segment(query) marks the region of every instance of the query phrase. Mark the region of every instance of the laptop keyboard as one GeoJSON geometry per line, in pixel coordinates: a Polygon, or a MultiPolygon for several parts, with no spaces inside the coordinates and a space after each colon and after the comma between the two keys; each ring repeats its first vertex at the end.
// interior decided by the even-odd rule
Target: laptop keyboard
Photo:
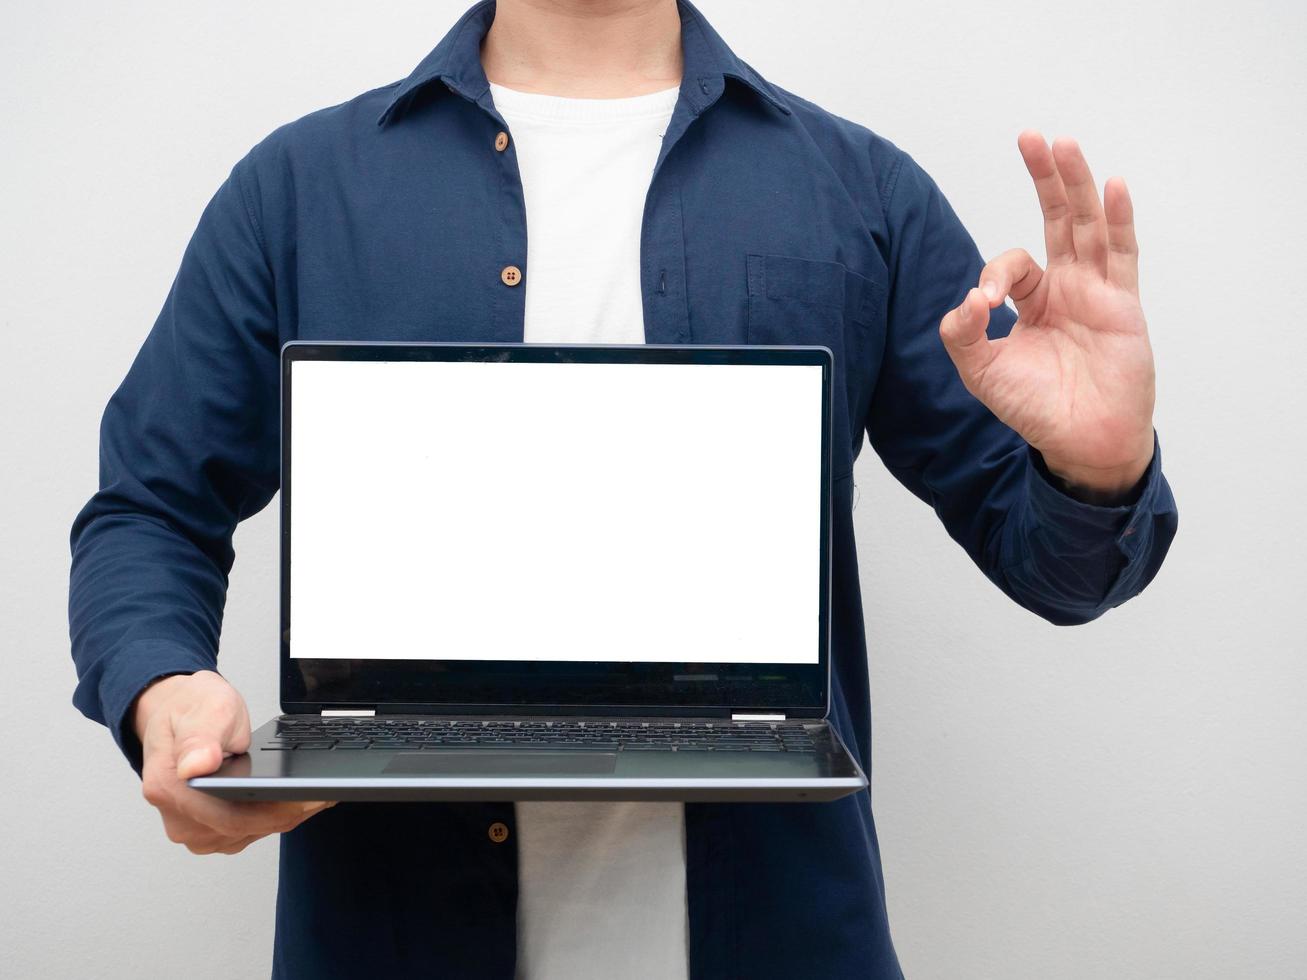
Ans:
{"type": "Polygon", "coordinates": [[[260,749],[272,751],[347,750],[419,751],[452,748],[470,748],[620,751],[817,752],[817,744],[804,725],[766,722],[651,722],[600,719],[559,721],[342,718],[286,718],[277,721],[275,735],[260,749]]]}

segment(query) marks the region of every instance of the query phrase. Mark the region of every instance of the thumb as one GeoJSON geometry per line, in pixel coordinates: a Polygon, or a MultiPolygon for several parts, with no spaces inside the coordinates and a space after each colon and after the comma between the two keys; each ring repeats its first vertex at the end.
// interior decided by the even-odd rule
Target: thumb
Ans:
{"type": "MultiPolygon", "coordinates": [[[[240,730],[244,715],[234,716],[226,712],[186,712],[174,722],[174,742],[177,776],[182,780],[211,773],[218,769],[229,751],[242,751],[240,730]]],[[[244,741],[248,744],[248,727],[246,723],[244,741]]]]}
{"type": "Polygon", "coordinates": [[[179,779],[183,780],[212,773],[221,765],[224,755],[221,741],[212,733],[195,731],[187,735],[176,743],[177,775],[179,779]]]}
{"type": "Polygon", "coordinates": [[[960,305],[946,314],[940,322],[940,335],[946,349],[966,387],[974,394],[994,355],[994,351],[986,334],[989,317],[989,302],[980,289],[972,287],[967,293],[960,305]]]}

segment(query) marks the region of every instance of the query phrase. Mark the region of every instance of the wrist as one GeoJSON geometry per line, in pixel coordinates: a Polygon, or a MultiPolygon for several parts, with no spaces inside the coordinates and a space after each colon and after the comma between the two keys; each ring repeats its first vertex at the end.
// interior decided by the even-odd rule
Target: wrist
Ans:
{"type": "Polygon", "coordinates": [[[1041,454],[1047,470],[1064,492],[1082,502],[1104,506],[1118,506],[1129,503],[1137,497],[1141,482],[1148,470],[1153,457],[1154,445],[1150,437],[1146,451],[1128,463],[1114,466],[1098,467],[1064,461],[1041,454]]]}

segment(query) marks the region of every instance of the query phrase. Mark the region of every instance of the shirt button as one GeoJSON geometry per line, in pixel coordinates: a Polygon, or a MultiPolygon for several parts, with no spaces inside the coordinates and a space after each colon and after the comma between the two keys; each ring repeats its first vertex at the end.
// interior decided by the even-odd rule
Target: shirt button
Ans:
{"type": "Polygon", "coordinates": [[[496,151],[502,152],[507,148],[509,141],[508,133],[501,131],[495,136],[494,146],[496,151]]]}
{"type": "Polygon", "coordinates": [[[509,832],[507,826],[503,823],[498,821],[491,824],[488,828],[488,835],[490,840],[495,843],[502,843],[507,840],[509,832]]]}
{"type": "Polygon", "coordinates": [[[512,265],[508,265],[501,270],[501,281],[506,285],[512,287],[520,283],[521,279],[521,270],[516,266],[512,265]]]}

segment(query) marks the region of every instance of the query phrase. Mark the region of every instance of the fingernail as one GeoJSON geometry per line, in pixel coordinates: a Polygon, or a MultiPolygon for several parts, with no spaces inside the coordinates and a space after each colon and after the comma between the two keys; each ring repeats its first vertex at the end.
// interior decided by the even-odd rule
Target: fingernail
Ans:
{"type": "Polygon", "coordinates": [[[988,300],[992,302],[997,296],[997,287],[995,283],[991,281],[985,281],[981,287],[982,291],[988,300]]]}
{"type": "Polygon", "coordinates": [[[177,769],[180,771],[185,769],[189,759],[194,757],[198,754],[195,750],[191,750],[181,756],[177,765],[177,769]]]}
{"type": "Polygon", "coordinates": [[[963,300],[958,309],[960,319],[964,321],[967,319],[968,313],[968,305],[969,293],[963,300]]]}

